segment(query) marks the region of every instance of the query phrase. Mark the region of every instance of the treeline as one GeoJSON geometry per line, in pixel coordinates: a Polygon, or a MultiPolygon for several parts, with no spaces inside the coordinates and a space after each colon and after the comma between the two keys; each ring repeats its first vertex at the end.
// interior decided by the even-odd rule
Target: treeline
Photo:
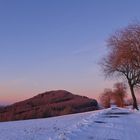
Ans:
{"type": "Polygon", "coordinates": [[[127,93],[126,89],[127,89],[125,84],[123,83],[116,83],[115,85],[114,83],[114,88],[112,89],[105,89],[103,93],[101,94],[100,99],[101,105],[106,108],[108,108],[113,104],[119,107],[124,107],[126,103],[125,100],[126,96],[127,98],[127,93]]]}

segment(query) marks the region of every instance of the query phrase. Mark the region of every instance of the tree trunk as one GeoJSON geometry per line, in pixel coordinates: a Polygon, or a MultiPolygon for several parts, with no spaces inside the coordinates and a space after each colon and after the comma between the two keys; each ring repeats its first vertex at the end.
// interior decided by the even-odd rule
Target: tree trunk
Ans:
{"type": "Polygon", "coordinates": [[[133,85],[132,85],[129,83],[131,93],[133,100],[133,109],[135,109],[139,110],[137,103],[137,100],[135,96],[134,89],[133,85]]]}

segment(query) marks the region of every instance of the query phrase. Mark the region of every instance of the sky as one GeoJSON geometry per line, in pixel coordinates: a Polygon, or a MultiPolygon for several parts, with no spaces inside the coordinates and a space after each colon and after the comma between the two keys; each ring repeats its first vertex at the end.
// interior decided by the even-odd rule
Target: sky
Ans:
{"type": "Polygon", "coordinates": [[[105,88],[110,88],[116,80],[105,79],[100,66],[99,63],[103,57],[107,53],[106,42],[109,36],[117,30],[126,26],[133,21],[140,19],[140,0],[70,0],[4,0],[0,0],[0,104],[9,104],[29,98],[39,93],[51,90],[64,89],[76,94],[87,96],[93,98],[97,98],[104,89],[105,88]]]}

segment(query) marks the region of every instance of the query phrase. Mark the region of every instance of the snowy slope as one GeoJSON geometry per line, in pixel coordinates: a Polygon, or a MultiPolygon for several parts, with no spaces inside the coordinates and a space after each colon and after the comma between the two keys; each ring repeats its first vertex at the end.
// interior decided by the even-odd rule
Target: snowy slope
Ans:
{"type": "Polygon", "coordinates": [[[72,115],[68,115],[64,116],[45,119],[40,119],[23,121],[7,122],[0,123],[0,140],[140,140],[140,113],[138,112],[132,112],[131,110],[118,108],[111,108],[105,110],[90,112],[72,115]]]}

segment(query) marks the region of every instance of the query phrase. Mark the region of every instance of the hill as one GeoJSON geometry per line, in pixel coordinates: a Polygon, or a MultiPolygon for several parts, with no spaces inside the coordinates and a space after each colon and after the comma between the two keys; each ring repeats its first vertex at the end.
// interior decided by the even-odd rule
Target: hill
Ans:
{"type": "Polygon", "coordinates": [[[43,118],[57,116],[69,114],[74,113],[78,113],[82,112],[95,110],[98,109],[98,104],[96,100],[95,99],[91,99],[84,96],[75,95],[67,91],[63,90],[59,90],[55,91],[51,91],[43,93],[33,97],[33,98],[28,99],[2,108],[0,108],[0,121],[4,121],[23,120],[28,119],[43,118]]]}

